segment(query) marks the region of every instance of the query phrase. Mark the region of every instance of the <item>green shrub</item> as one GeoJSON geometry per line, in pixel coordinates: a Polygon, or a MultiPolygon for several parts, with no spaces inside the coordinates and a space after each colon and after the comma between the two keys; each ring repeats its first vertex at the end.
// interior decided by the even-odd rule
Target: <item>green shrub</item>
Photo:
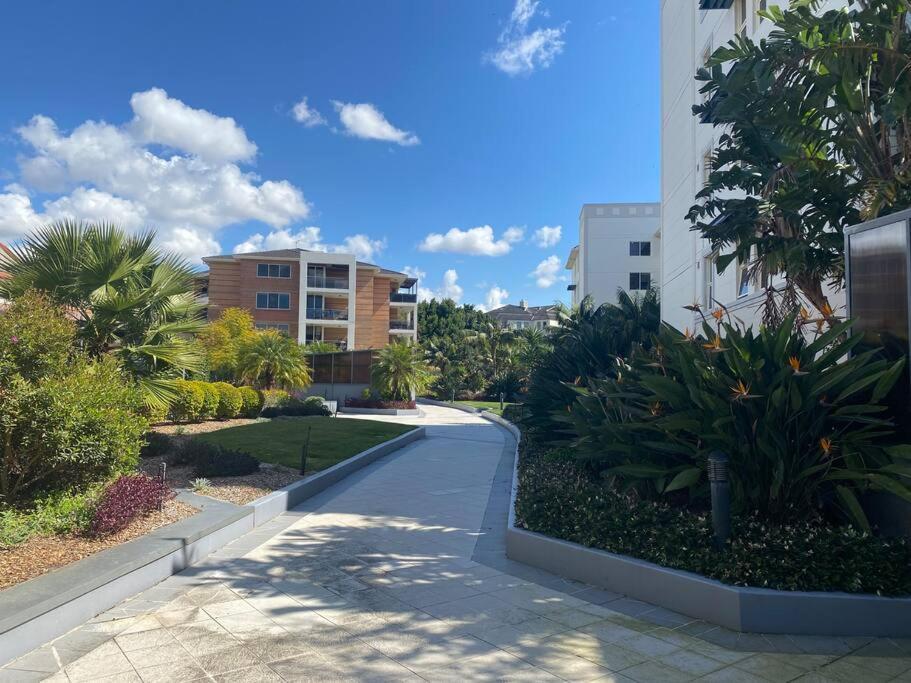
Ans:
{"type": "Polygon", "coordinates": [[[220,477],[241,476],[255,472],[259,470],[260,462],[255,458],[247,453],[228,449],[200,439],[191,439],[182,446],[179,460],[191,466],[196,477],[220,477]]]}
{"type": "Polygon", "coordinates": [[[656,355],[633,359],[615,379],[595,379],[581,395],[571,415],[579,437],[579,455],[645,496],[684,495],[696,504],[707,499],[706,465],[708,453],[717,449],[729,454],[732,498],[736,512],[755,513],[780,523],[813,517],[823,511],[851,521],[863,530],[870,528],[859,501],[867,491],[888,491],[911,501],[911,487],[907,486],[909,448],[887,449],[884,438],[892,432],[882,401],[901,373],[905,362],[878,360],[872,350],[849,356],[864,336],[846,336],[851,324],[842,322],[810,342],[792,315],[776,331],[763,327],[757,332],[727,323],[705,324],[703,338],[666,328],[658,338],[656,355]]]}
{"type": "Polygon", "coordinates": [[[199,419],[206,420],[215,419],[218,415],[219,408],[221,400],[221,393],[216,385],[208,382],[199,381],[195,383],[203,393],[203,402],[200,410],[199,419]]]}
{"type": "Polygon", "coordinates": [[[151,424],[159,424],[165,422],[169,416],[169,406],[165,404],[160,404],[152,405],[146,404],[143,408],[143,414],[151,424]]]}
{"type": "Polygon", "coordinates": [[[634,492],[617,492],[576,459],[572,451],[543,451],[523,438],[519,465],[516,516],[518,525],[529,530],[615,553],[627,555],[668,567],[694,572],[729,584],[786,590],[839,591],[896,595],[911,595],[911,545],[904,539],[881,539],[845,526],[833,526],[817,519],[775,525],[752,514],[734,517],[731,542],[721,552],[714,547],[711,519],[708,513],[697,513],[663,503],[638,499],[634,492]]]}
{"type": "Polygon", "coordinates": [[[243,405],[243,416],[249,418],[254,418],[258,417],[263,408],[264,400],[261,392],[251,387],[239,387],[243,405]]]}
{"type": "Polygon", "coordinates": [[[63,310],[52,304],[44,295],[31,291],[13,300],[0,316],[0,385],[17,375],[31,383],[49,376],[59,376],[66,373],[68,363],[73,355],[76,330],[74,323],[65,316],[63,310]]]}
{"type": "Polygon", "coordinates": [[[93,363],[80,359],[71,361],[64,376],[45,378],[31,384],[17,375],[4,385],[0,402],[0,438],[8,445],[0,461],[0,501],[11,505],[36,491],[51,491],[83,487],[117,473],[135,468],[148,422],[141,414],[142,396],[133,384],[124,376],[115,360],[109,357],[93,363]]]}
{"type": "Polygon", "coordinates": [[[321,397],[313,396],[302,400],[291,397],[280,406],[276,407],[264,408],[262,412],[262,417],[272,418],[282,416],[330,416],[331,413],[324,403],[321,397]]]}
{"type": "Polygon", "coordinates": [[[243,407],[243,399],[240,390],[232,385],[224,382],[219,382],[212,385],[217,391],[219,398],[216,415],[220,419],[232,419],[239,416],[243,407]]]}
{"type": "Polygon", "coordinates": [[[179,380],[175,386],[175,398],[171,405],[171,415],[173,420],[179,422],[190,422],[199,420],[201,415],[206,395],[197,382],[179,380]]]}
{"type": "Polygon", "coordinates": [[[289,392],[278,389],[267,389],[260,392],[263,398],[263,408],[269,408],[282,407],[292,400],[289,392]]]}
{"type": "Polygon", "coordinates": [[[158,432],[150,431],[145,434],[145,442],[141,449],[140,454],[140,458],[159,458],[167,455],[173,447],[173,441],[169,435],[158,432]]]}
{"type": "Polygon", "coordinates": [[[103,487],[98,485],[81,492],[63,491],[35,499],[27,509],[4,508],[0,510],[0,550],[7,549],[26,541],[34,536],[81,533],[86,530],[91,522],[95,505],[103,487]]]}

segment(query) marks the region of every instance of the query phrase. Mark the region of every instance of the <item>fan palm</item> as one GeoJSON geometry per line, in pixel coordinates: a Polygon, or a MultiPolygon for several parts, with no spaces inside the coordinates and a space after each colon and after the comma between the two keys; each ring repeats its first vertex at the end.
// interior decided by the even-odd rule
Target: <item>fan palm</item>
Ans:
{"type": "Polygon", "coordinates": [[[275,329],[261,332],[241,349],[239,360],[239,371],[244,379],[264,389],[280,388],[289,390],[306,388],[311,382],[311,373],[307,361],[305,349],[295,340],[275,329]]]}
{"type": "Polygon", "coordinates": [[[498,376],[503,369],[508,359],[510,350],[516,338],[516,333],[502,326],[491,318],[487,318],[479,325],[478,329],[465,331],[465,338],[470,342],[476,344],[483,356],[485,362],[489,364],[492,376],[498,376]]]}
{"type": "Polygon", "coordinates": [[[204,366],[204,356],[192,337],[205,326],[193,290],[193,269],[181,257],[158,250],[154,245],[155,234],[151,230],[133,236],[115,225],[106,223],[93,224],[64,220],[39,228],[8,254],[0,257],[0,269],[9,273],[9,278],[0,282],[0,294],[9,298],[18,296],[29,290],[41,290],[71,312],[77,323],[79,344],[92,356],[114,354],[145,390],[147,403],[160,406],[168,402],[173,393],[172,380],[186,373],[199,372],[204,366]]]}
{"type": "Polygon", "coordinates": [[[425,360],[423,352],[419,346],[402,341],[388,345],[377,352],[373,362],[372,373],[373,386],[384,395],[394,400],[410,400],[414,396],[425,391],[433,380],[434,375],[431,365],[425,360]]]}

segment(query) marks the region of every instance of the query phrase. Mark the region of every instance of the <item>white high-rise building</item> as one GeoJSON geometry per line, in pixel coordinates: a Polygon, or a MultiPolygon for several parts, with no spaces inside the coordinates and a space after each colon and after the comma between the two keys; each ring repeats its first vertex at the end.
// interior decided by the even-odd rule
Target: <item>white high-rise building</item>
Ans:
{"type": "MultiPolygon", "coordinates": [[[[783,0],[661,0],[661,273],[660,281],[662,318],[679,329],[692,327],[698,316],[683,307],[696,302],[709,309],[718,301],[748,324],[758,321],[763,297],[761,283],[753,281],[745,274],[749,264],[731,263],[722,275],[716,275],[709,243],[692,230],[686,215],[707,179],[711,154],[722,131],[692,115],[692,107],[703,100],[695,74],[717,48],[729,42],[736,32],[744,32],[757,40],[771,31],[770,22],[759,17],[757,11],[769,5],[786,5],[783,0]]],[[[829,0],[820,7],[820,12],[846,6],[847,0],[829,0]]],[[[830,297],[833,306],[844,306],[843,294],[830,297]]]]}
{"type": "Polygon", "coordinates": [[[641,293],[658,284],[661,259],[659,232],[660,224],[660,205],[656,203],[583,204],[579,219],[579,242],[570,252],[565,267],[572,272],[572,283],[567,287],[572,293],[572,305],[577,306],[587,296],[591,296],[596,306],[605,303],[616,303],[618,289],[626,290],[632,294],[641,293]]]}

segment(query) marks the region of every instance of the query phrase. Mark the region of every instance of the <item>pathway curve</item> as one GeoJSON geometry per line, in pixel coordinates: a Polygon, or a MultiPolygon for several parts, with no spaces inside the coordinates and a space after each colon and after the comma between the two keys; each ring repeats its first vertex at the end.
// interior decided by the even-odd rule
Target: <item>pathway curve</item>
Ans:
{"type": "Polygon", "coordinates": [[[911,680],[911,643],[885,640],[741,636],[643,603],[565,580],[504,559],[502,542],[511,468],[512,437],[505,430],[478,417],[450,409],[426,406],[424,417],[398,420],[426,426],[428,438],[385,458],[209,557],[206,561],[171,578],[0,671],[0,680],[113,681],[533,680],[680,681],[702,678],[717,681],[837,680],[842,681],[911,680]]]}

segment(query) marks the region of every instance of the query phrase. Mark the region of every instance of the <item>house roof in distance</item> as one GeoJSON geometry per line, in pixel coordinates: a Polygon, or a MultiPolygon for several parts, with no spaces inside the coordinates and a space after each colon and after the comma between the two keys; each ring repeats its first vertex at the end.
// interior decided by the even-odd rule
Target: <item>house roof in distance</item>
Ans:
{"type": "MultiPolygon", "coordinates": [[[[290,249],[266,250],[264,251],[210,256],[203,258],[204,263],[213,260],[260,259],[300,260],[301,254],[306,253],[327,253],[314,250],[310,250],[299,248],[292,248],[290,249]]],[[[375,264],[361,261],[356,261],[358,268],[369,268],[378,270],[383,275],[393,276],[399,278],[408,278],[409,276],[404,273],[387,269],[375,264]]]]}
{"type": "Polygon", "coordinates": [[[556,320],[558,307],[556,304],[541,306],[528,306],[526,302],[522,301],[519,305],[508,304],[492,310],[488,311],[487,314],[500,322],[505,323],[511,321],[527,321],[556,320]]]}

